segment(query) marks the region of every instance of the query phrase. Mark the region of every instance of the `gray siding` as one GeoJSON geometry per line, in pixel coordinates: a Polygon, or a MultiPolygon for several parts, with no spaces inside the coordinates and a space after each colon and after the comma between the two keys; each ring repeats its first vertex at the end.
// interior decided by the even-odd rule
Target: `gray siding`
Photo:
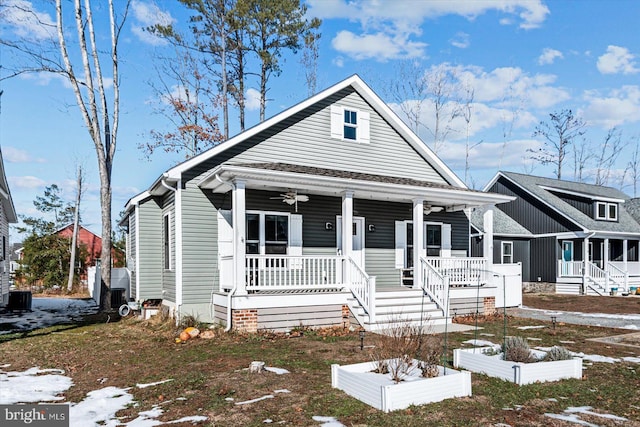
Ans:
{"type": "Polygon", "coordinates": [[[589,217],[594,218],[594,202],[590,199],[558,192],[550,191],[553,194],[562,200],[575,208],[583,213],[589,217]]]}
{"type": "Polygon", "coordinates": [[[128,237],[127,268],[131,271],[130,280],[130,293],[135,298],[137,291],[136,273],[137,269],[136,264],[137,255],[136,246],[137,238],[136,221],[135,210],[129,214],[128,221],[128,237]]]}
{"type": "Polygon", "coordinates": [[[378,114],[352,89],[345,89],[224,152],[220,155],[202,164],[185,174],[184,179],[189,180],[221,163],[259,163],[274,162],[287,163],[365,173],[420,179],[440,183],[446,183],[444,179],[378,114]],[[362,144],[330,138],[330,108],[334,104],[370,112],[370,144],[362,144]]]}
{"type": "Polygon", "coordinates": [[[175,225],[176,221],[175,216],[175,193],[171,191],[165,195],[163,200],[162,217],[160,225],[161,234],[165,215],[169,214],[170,217],[169,226],[170,241],[169,256],[171,260],[171,269],[165,269],[164,256],[165,258],[164,247],[164,236],[161,237],[162,283],[162,288],[165,299],[172,302],[176,302],[176,273],[175,275],[176,263],[175,251],[176,243],[176,230],[175,225]]]}
{"type": "MultiPolygon", "coordinates": [[[[494,237],[494,264],[502,264],[502,252],[501,254],[502,242],[513,242],[513,263],[521,262],[522,266],[522,281],[530,281],[530,239],[524,239],[510,238],[494,237]]],[[[483,252],[481,248],[479,252],[483,252]]]]}
{"type": "Polygon", "coordinates": [[[143,300],[150,298],[162,298],[162,211],[156,199],[149,199],[141,203],[137,208],[138,212],[139,246],[138,261],[136,266],[139,276],[139,288],[140,298],[143,300]]]}
{"type": "Polygon", "coordinates": [[[218,262],[217,239],[218,235],[217,220],[217,210],[212,201],[206,194],[193,183],[189,183],[185,190],[181,192],[182,214],[182,231],[183,291],[183,303],[188,304],[209,301],[212,290],[218,289],[218,262]]]}
{"type": "Polygon", "coordinates": [[[8,303],[9,287],[9,275],[10,269],[9,252],[10,248],[9,237],[9,226],[7,217],[1,202],[0,205],[0,252],[1,259],[0,263],[1,267],[0,282],[0,306],[8,303]]]}
{"type": "Polygon", "coordinates": [[[513,184],[500,177],[498,180],[488,191],[517,197],[516,200],[506,203],[497,205],[498,208],[534,234],[555,233],[580,230],[577,226],[565,218],[537,200],[513,184]]]}

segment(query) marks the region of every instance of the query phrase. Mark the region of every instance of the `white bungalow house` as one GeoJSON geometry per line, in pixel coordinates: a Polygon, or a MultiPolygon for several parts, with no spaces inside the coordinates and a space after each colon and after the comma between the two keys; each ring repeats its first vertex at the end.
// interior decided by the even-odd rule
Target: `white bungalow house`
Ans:
{"type": "Polygon", "coordinates": [[[201,321],[220,322],[228,328],[283,330],[301,325],[324,326],[356,322],[370,330],[382,328],[395,319],[430,319],[434,323],[448,321],[453,308],[492,307],[495,303],[491,257],[469,258],[469,209],[513,200],[508,196],[470,190],[356,74],[215,147],[164,172],[147,190],[127,201],[123,224],[128,227],[128,260],[132,297],[138,300],[159,298],[174,315],[196,315],[201,321]]]}

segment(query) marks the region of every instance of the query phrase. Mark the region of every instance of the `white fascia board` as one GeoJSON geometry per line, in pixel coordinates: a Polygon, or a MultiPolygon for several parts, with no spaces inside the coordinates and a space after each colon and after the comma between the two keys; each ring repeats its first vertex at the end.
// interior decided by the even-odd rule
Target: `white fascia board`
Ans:
{"type": "Polygon", "coordinates": [[[164,174],[167,178],[174,179],[180,179],[182,173],[199,164],[223,152],[248,139],[280,122],[311,106],[325,98],[351,85],[356,81],[362,81],[356,74],[297,104],[255,126],[239,134],[201,154],[190,159],[170,169],[164,174]]]}
{"type": "Polygon", "coordinates": [[[363,96],[374,108],[384,118],[391,124],[393,128],[401,134],[419,154],[429,162],[447,181],[451,185],[466,189],[468,188],[463,181],[458,178],[449,167],[446,166],[440,159],[399,117],[383,100],[358,77],[353,85],[361,96],[363,96]]]}
{"type": "Polygon", "coordinates": [[[482,191],[486,192],[492,185],[498,180],[500,176],[504,176],[501,171],[498,171],[490,181],[483,187],[482,191]]]}
{"type": "Polygon", "coordinates": [[[151,197],[151,195],[148,190],[147,190],[131,198],[126,202],[125,207],[125,213],[127,213],[136,206],[138,206],[140,202],[150,197],[151,197]]]}
{"type": "Polygon", "coordinates": [[[587,194],[570,190],[567,190],[555,187],[543,185],[537,185],[541,188],[548,191],[552,191],[565,194],[577,196],[589,199],[594,201],[598,201],[618,203],[624,203],[624,199],[606,197],[587,194]]]}
{"type": "Polygon", "coordinates": [[[421,199],[431,198],[444,202],[455,204],[464,204],[470,207],[509,202],[515,199],[514,197],[500,194],[469,191],[465,189],[451,189],[406,185],[369,181],[340,178],[270,170],[228,165],[224,165],[214,169],[211,173],[201,180],[199,184],[207,188],[206,184],[214,180],[216,176],[227,180],[239,177],[246,179],[254,179],[267,181],[281,185],[291,182],[297,183],[302,185],[319,186],[326,189],[343,190],[348,186],[348,190],[374,192],[392,195],[402,199],[422,198],[421,199]]]}
{"type": "MultiPolygon", "coordinates": [[[[181,174],[187,170],[223,152],[307,108],[347,87],[351,86],[398,132],[402,135],[409,144],[433,167],[441,174],[450,185],[465,189],[468,188],[427,146],[398,116],[379,96],[375,94],[357,74],[346,79],[280,113],[207,151],[184,162],[167,171],[164,175],[167,178],[176,180],[181,178],[181,174]]],[[[158,185],[158,181],[151,187],[152,189],[158,185]]]]}

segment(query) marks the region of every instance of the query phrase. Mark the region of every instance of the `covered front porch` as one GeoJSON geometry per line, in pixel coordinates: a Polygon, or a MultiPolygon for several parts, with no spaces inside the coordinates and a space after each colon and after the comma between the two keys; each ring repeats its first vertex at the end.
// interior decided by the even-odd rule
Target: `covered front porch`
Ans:
{"type": "Polygon", "coordinates": [[[557,280],[559,293],[574,293],[598,295],[610,295],[612,291],[620,293],[628,293],[631,287],[640,286],[640,263],[639,254],[640,242],[637,236],[615,236],[604,234],[590,233],[581,238],[559,238],[557,246],[560,250],[557,266],[557,280]]]}
{"type": "MultiPolygon", "coordinates": [[[[278,315],[291,317],[292,304],[301,307],[346,306],[350,317],[370,330],[394,317],[429,317],[437,322],[449,322],[451,288],[482,288],[482,295],[491,293],[492,258],[468,258],[468,220],[465,209],[507,201],[507,197],[419,181],[299,167],[292,169],[282,165],[221,165],[200,182],[199,187],[222,196],[213,201],[218,210],[218,289],[212,301],[218,311],[226,310],[225,322],[230,328],[235,310],[250,310],[257,305],[278,315]]],[[[492,229],[492,209],[486,215],[487,228],[492,229]]],[[[491,246],[493,239],[486,238],[485,243],[491,246]]],[[[492,255],[492,247],[484,252],[492,255]]]]}

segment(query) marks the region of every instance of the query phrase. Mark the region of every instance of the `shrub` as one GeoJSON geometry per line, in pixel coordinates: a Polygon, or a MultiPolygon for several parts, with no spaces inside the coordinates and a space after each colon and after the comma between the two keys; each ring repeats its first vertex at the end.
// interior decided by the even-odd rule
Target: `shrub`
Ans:
{"type": "Polygon", "coordinates": [[[552,361],[569,360],[573,358],[572,354],[569,350],[564,347],[560,346],[553,346],[547,353],[544,359],[546,361],[552,361]]]}
{"type": "Polygon", "coordinates": [[[505,341],[502,348],[504,360],[515,362],[528,363],[534,362],[537,360],[531,351],[527,342],[524,338],[515,336],[517,337],[506,337],[505,341]]]}

